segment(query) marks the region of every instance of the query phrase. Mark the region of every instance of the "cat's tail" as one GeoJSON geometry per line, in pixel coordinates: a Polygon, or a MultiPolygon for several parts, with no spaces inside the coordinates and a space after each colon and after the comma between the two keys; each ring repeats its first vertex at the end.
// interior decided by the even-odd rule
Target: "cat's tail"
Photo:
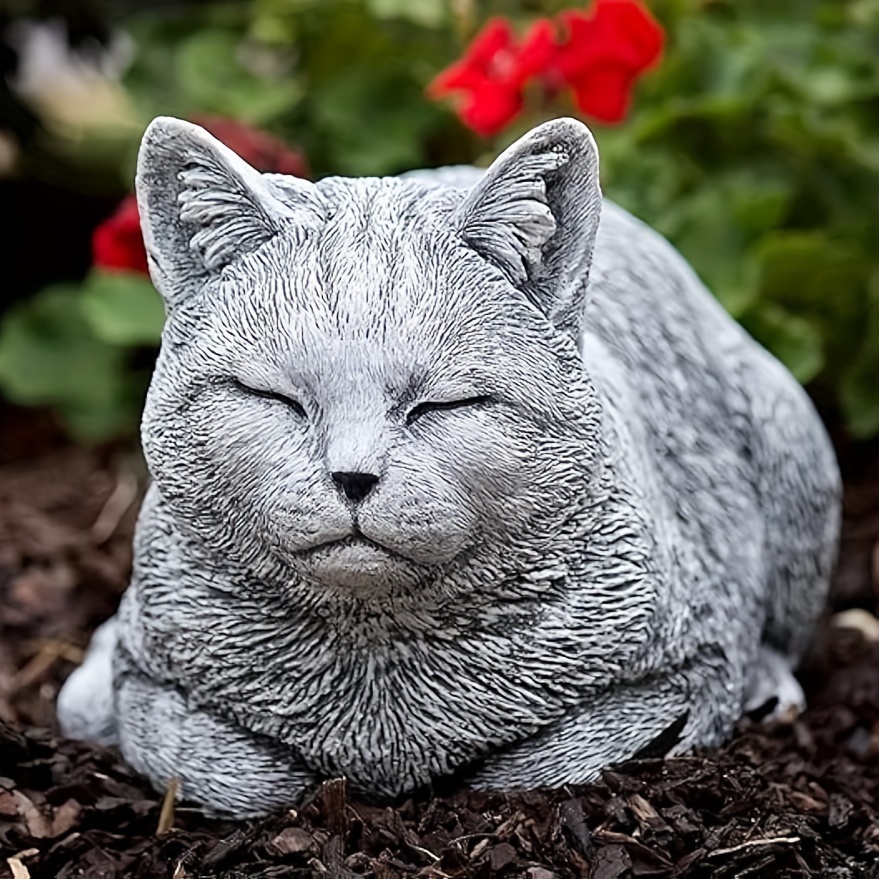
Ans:
{"type": "Polygon", "coordinates": [[[115,715],[112,661],[117,639],[117,620],[115,616],[95,630],[84,663],[72,673],[62,688],[57,701],[58,719],[62,734],[70,738],[80,739],[102,744],[116,744],[118,739],[115,715]]]}

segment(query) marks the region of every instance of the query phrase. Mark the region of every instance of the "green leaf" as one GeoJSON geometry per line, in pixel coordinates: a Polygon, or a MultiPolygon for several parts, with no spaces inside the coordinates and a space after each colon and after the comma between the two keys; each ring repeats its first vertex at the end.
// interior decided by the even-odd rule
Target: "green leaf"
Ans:
{"type": "Polygon", "coordinates": [[[43,290],[29,301],[10,310],[0,325],[0,390],[11,402],[32,406],[50,405],[57,409],[65,425],[77,439],[94,440],[106,438],[135,423],[138,402],[136,394],[132,393],[124,370],[125,350],[110,346],[95,338],[81,314],[76,286],[57,286],[43,290]]]}
{"type": "Polygon", "coordinates": [[[399,86],[392,75],[378,73],[368,76],[362,71],[352,67],[341,70],[336,76],[324,82],[312,95],[315,121],[325,134],[336,163],[343,173],[353,176],[375,176],[391,174],[423,164],[423,142],[434,124],[439,110],[425,101],[420,89],[399,86]]]}
{"type": "Polygon", "coordinates": [[[12,401],[33,404],[47,404],[73,400],[92,402],[112,398],[117,387],[111,371],[119,364],[119,352],[95,339],[80,314],[76,287],[58,287],[47,288],[27,303],[9,311],[0,328],[0,385],[12,401]]]}
{"type": "Polygon", "coordinates": [[[147,277],[137,273],[117,271],[110,272],[92,271],[79,293],[79,302],[82,314],[96,338],[112,345],[130,346],[143,345],[157,345],[160,339],[165,317],[163,304],[159,295],[147,277]]]}
{"type": "Polygon", "coordinates": [[[839,388],[840,399],[847,424],[853,436],[859,439],[869,439],[879,434],[879,350],[875,349],[864,354],[853,366],[851,370],[844,376],[839,388]]]}
{"type": "Polygon", "coordinates": [[[776,304],[763,302],[755,306],[743,315],[740,320],[747,331],[785,364],[794,376],[804,385],[820,373],[824,365],[823,343],[820,328],[805,318],[791,313],[776,304]]]}
{"type": "Polygon", "coordinates": [[[870,311],[862,348],[852,360],[840,384],[840,399],[850,431],[857,438],[866,439],[879,434],[879,269],[873,275],[869,284],[869,301],[870,311]]]}
{"type": "Polygon", "coordinates": [[[257,46],[249,46],[240,34],[230,31],[209,29],[194,34],[181,43],[175,55],[175,62],[179,87],[188,103],[194,110],[227,116],[253,124],[261,124],[288,110],[300,100],[303,94],[300,83],[286,70],[274,75],[262,74],[256,70],[257,58],[267,59],[268,55],[257,46]],[[244,65],[252,56],[252,63],[250,67],[244,65]]]}
{"type": "Polygon", "coordinates": [[[826,362],[824,379],[833,384],[838,383],[861,344],[868,318],[866,290],[871,268],[870,257],[848,242],[830,240],[824,232],[804,232],[785,230],[765,236],[758,249],[761,274],[759,298],[761,302],[773,303],[821,328],[826,362]]]}
{"type": "Polygon", "coordinates": [[[729,218],[729,196],[721,187],[705,189],[686,198],[682,198],[666,213],[665,224],[667,233],[728,311],[735,316],[742,313],[754,297],[757,288],[751,284],[752,271],[745,258],[745,241],[742,232],[729,218]]]}

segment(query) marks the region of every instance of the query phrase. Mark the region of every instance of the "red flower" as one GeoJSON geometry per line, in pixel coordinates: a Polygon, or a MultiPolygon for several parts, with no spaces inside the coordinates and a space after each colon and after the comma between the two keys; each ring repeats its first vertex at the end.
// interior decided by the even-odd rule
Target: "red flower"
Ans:
{"type": "MultiPolygon", "coordinates": [[[[266,133],[232,120],[213,117],[196,117],[194,120],[259,171],[287,174],[303,177],[308,176],[307,163],[301,153],[288,147],[280,140],[266,133]]],[[[92,239],[93,265],[106,270],[127,270],[148,274],[147,261],[135,196],[129,195],[122,201],[114,214],[95,229],[92,239]]]]}
{"type": "Polygon", "coordinates": [[[656,63],[662,53],[664,34],[661,27],[638,0],[597,0],[589,14],[572,10],[559,16],[567,29],[567,37],[558,47],[552,64],[561,78],[572,86],[577,104],[584,113],[603,122],[613,123],[621,121],[628,111],[633,86],[638,75],[656,63]]]}
{"type": "Polygon", "coordinates": [[[659,60],[663,44],[663,30],[639,0],[597,0],[590,12],[568,11],[559,16],[564,33],[560,40],[552,21],[538,19],[521,43],[517,43],[509,21],[503,18],[491,19],[474,40],[463,58],[438,75],[428,88],[428,94],[435,98],[462,92],[458,112],[461,119],[479,134],[490,136],[504,128],[522,110],[524,87],[530,79],[539,78],[545,92],[550,98],[566,87],[573,87],[576,103],[587,115],[604,122],[618,122],[626,116],[634,83],[638,75],[659,60]]]}
{"type": "MultiPolygon", "coordinates": [[[[523,108],[523,88],[527,80],[545,66],[548,60],[542,53],[543,45],[523,54],[516,42],[510,22],[504,18],[496,18],[489,21],[473,41],[463,58],[439,74],[428,87],[428,94],[435,99],[458,92],[464,93],[457,111],[460,117],[471,129],[484,136],[491,136],[505,127],[523,108]]],[[[538,26],[548,26],[549,22],[538,22],[538,26]]]]}
{"type": "Polygon", "coordinates": [[[148,274],[147,259],[141,231],[136,199],[133,195],[129,195],[121,203],[114,214],[95,229],[92,239],[93,264],[103,269],[135,271],[148,274]]]}

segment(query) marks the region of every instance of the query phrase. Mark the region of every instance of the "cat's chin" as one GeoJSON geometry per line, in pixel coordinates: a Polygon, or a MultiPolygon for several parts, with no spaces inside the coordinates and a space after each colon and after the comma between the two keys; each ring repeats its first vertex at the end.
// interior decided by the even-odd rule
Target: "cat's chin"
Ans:
{"type": "Polygon", "coordinates": [[[418,583],[424,576],[424,568],[412,560],[363,537],[350,537],[322,544],[298,555],[295,566],[303,577],[319,585],[356,592],[386,592],[418,583]]]}

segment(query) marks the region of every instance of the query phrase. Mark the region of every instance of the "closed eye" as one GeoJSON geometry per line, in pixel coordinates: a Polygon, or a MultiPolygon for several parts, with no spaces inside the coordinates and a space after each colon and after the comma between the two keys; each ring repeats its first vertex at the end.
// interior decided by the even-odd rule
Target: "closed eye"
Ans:
{"type": "Polygon", "coordinates": [[[440,411],[461,409],[483,405],[492,401],[491,395],[481,395],[465,399],[437,402],[427,401],[418,404],[409,411],[406,417],[406,424],[409,426],[426,414],[440,411]]]}
{"type": "Polygon", "coordinates": [[[296,400],[282,393],[268,390],[256,389],[237,380],[233,380],[233,385],[247,395],[276,401],[282,403],[296,413],[299,417],[303,418],[307,417],[304,407],[296,400]]]}

